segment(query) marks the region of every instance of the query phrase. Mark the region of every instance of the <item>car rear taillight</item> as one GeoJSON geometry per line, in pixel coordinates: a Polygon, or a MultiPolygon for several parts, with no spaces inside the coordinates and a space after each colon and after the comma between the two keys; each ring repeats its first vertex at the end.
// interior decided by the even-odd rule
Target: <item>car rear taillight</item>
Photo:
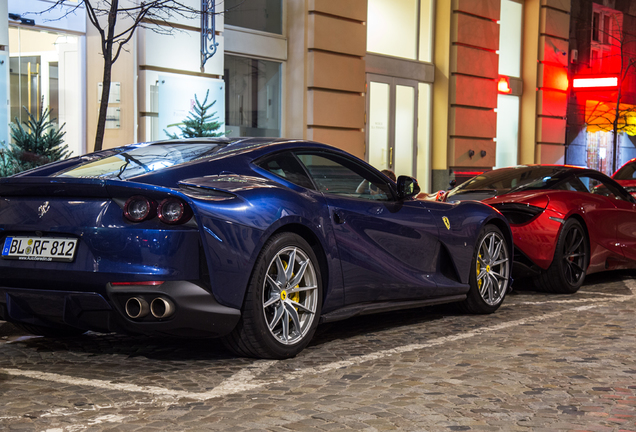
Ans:
{"type": "Polygon", "coordinates": [[[172,197],[163,200],[159,205],[158,212],[159,219],[163,222],[169,224],[180,224],[185,223],[192,217],[192,212],[187,204],[177,198],[172,197]]]}
{"type": "Polygon", "coordinates": [[[128,199],[124,205],[124,216],[129,220],[133,222],[141,222],[141,221],[153,218],[156,214],[157,209],[157,205],[155,201],[142,196],[133,196],[128,199]]]}
{"type": "Polygon", "coordinates": [[[535,217],[544,211],[544,208],[534,206],[526,204],[512,203],[498,203],[496,204],[491,204],[491,206],[500,211],[510,224],[524,224],[531,221],[535,217]]]}

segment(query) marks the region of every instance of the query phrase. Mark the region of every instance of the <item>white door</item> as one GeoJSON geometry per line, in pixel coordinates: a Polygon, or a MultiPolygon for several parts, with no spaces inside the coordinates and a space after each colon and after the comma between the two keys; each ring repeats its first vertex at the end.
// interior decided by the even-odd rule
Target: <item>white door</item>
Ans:
{"type": "Polygon", "coordinates": [[[368,146],[366,153],[366,160],[378,170],[387,169],[393,170],[397,176],[401,175],[416,176],[417,142],[417,115],[418,85],[416,81],[406,80],[383,76],[367,74],[367,120],[366,129],[368,146]]]}

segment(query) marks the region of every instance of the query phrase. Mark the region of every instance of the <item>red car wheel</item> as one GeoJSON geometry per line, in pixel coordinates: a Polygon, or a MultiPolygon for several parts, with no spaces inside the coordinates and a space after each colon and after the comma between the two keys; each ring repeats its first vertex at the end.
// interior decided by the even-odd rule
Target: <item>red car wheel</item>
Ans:
{"type": "Polygon", "coordinates": [[[589,247],[587,234],[580,222],[575,219],[569,219],[565,223],[562,229],[557,242],[554,258],[549,268],[541,273],[535,281],[538,288],[544,291],[556,293],[575,293],[581,286],[585,278],[587,266],[589,262],[589,247]]]}

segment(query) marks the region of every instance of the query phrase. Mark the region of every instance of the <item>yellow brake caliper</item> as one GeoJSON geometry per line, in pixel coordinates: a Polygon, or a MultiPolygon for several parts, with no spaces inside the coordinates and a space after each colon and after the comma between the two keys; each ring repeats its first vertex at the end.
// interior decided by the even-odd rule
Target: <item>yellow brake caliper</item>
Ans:
{"type": "MultiPolygon", "coordinates": [[[[292,301],[298,303],[300,300],[300,292],[294,292],[296,293],[288,294],[287,297],[292,301]]],[[[286,261],[282,261],[285,271],[288,265],[286,261]]],[[[298,288],[299,286],[299,284],[294,287],[294,288],[298,288]]],[[[293,272],[292,274],[292,278],[294,276],[293,272]]],[[[299,308],[295,307],[296,310],[299,310],[297,309],[299,308]]]]}
{"type": "Polygon", "coordinates": [[[478,288],[481,290],[482,285],[483,281],[482,279],[479,279],[481,264],[480,266],[480,261],[482,257],[480,253],[478,256],[478,259],[476,265],[478,288]]]}

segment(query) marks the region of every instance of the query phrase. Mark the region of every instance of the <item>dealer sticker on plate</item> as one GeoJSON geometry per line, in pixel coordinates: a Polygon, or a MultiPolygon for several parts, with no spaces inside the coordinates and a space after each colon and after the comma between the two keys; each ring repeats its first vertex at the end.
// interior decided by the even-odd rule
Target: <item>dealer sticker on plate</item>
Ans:
{"type": "Polygon", "coordinates": [[[2,248],[2,258],[30,261],[43,261],[47,262],[51,261],[68,262],[73,261],[78,240],[71,238],[39,237],[31,237],[22,236],[18,237],[7,237],[2,248]]]}

